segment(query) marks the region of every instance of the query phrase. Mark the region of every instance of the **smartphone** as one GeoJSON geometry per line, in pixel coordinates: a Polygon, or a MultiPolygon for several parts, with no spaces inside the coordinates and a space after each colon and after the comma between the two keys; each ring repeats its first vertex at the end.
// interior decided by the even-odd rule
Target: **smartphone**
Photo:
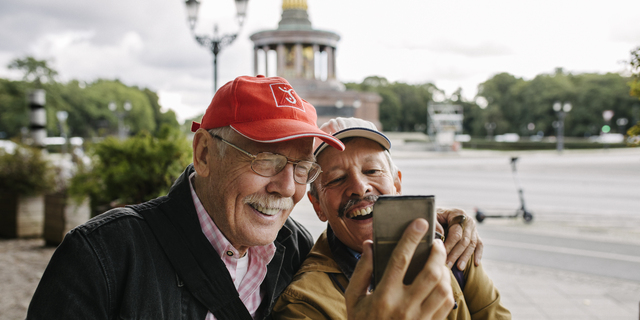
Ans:
{"type": "Polygon", "coordinates": [[[403,195],[399,196],[380,196],[373,207],[373,243],[374,265],[374,288],[381,280],[392,253],[408,225],[417,218],[424,218],[429,224],[428,231],[417,247],[403,280],[404,284],[411,284],[417,275],[423,268],[427,261],[433,244],[435,232],[435,197],[431,195],[403,195]]]}

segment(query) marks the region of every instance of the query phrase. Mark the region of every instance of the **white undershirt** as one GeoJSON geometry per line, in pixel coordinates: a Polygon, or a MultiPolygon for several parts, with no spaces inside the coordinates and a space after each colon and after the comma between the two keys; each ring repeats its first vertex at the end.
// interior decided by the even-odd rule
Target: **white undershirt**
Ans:
{"type": "Polygon", "coordinates": [[[247,273],[249,260],[248,257],[248,251],[244,256],[244,257],[237,259],[236,272],[234,283],[234,284],[236,288],[237,289],[241,283],[247,273]]]}

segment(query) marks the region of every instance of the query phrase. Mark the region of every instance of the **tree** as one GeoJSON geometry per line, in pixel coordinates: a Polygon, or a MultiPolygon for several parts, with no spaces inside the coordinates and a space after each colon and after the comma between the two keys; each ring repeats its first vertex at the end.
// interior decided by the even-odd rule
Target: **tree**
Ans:
{"type": "MultiPolygon", "coordinates": [[[[640,98],[640,46],[631,51],[631,58],[629,64],[631,69],[632,77],[631,81],[627,84],[630,86],[630,95],[640,98]]],[[[635,125],[628,130],[627,134],[632,137],[635,137],[635,145],[640,147],[640,120],[635,125]]],[[[638,108],[637,103],[635,106],[636,109],[638,108]]],[[[633,111],[637,113],[638,109],[633,111]]],[[[634,117],[638,117],[635,114],[634,117]]]]}
{"type": "Polygon", "coordinates": [[[10,138],[19,136],[21,132],[21,128],[26,128],[29,124],[29,110],[26,98],[25,100],[28,84],[22,81],[11,81],[4,79],[0,79],[0,138],[10,138]]]}
{"type": "Polygon", "coordinates": [[[18,58],[13,60],[8,66],[9,69],[15,69],[22,70],[24,74],[23,77],[23,81],[32,82],[38,87],[41,87],[43,83],[51,82],[55,82],[55,77],[58,73],[54,70],[49,67],[47,60],[37,60],[30,56],[28,56],[23,59],[18,58]]]}
{"type": "MultiPolygon", "coordinates": [[[[574,107],[567,117],[567,134],[575,136],[587,136],[600,133],[601,127],[605,124],[602,116],[603,110],[613,110],[615,116],[611,121],[614,125],[617,119],[622,118],[630,119],[632,107],[635,102],[633,97],[629,96],[627,84],[628,79],[616,73],[608,73],[606,74],[581,74],[573,76],[572,80],[576,89],[575,100],[572,102],[574,107]]],[[[615,126],[612,126],[615,133],[619,129],[615,126]]]]}
{"type": "Polygon", "coordinates": [[[174,110],[169,110],[163,113],[159,104],[159,99],[158,95],[154,92],[150,90],[145,88],[142,92],[146,95],[152,108],[156,125],[156,137],[158,132],[165,124],[173,128],[179,128],[180,126],[178,122],[174,110]]]}
{"type": "Polygon", "coordinates": [[[485,97],[488,103],[486,108],[479,113],[477,120],[470,129],[473,135],[478,135],[485,132],[485,124],[490,123],[495,123],[495,129],[494,133],[499,134],[511,132],[518,132],[518,128],[522,123],[523,106],[520,100],[520,95],[523,88],[524,80],[513,76],[507,73],[500,73],[490,79],[479,85],[478,92],[478,96],[485,97]]]}
{"type": "Polygon", "coordinates": [[[386,78],[378,76],[369,76],[363,80],[361,84],[348,83],[344,85],[350,89],[365,91],[370,91],[378,93],[382,98],[379,108],[380,112],[380,120],[385,131],[420,131],[425,132],[427,125],[427,109],[428,105],[432,100],[432,94],[433,90],[438,90],[433,84],[429,83],[414,85],[398,82],[390,83],[386,78]]]}
{"type": "Polygon", "coordinates": [[[400,122],[402,117],[401,103],[399,98],[395,92],[391,88],[387,79],[383,77],[375,76],[369,76],[364,79],[362,83],[358,84],[354,83],[345,83],[346,88],[353,90],[375,92],[379,94],[382,99],[379,105],[379,118],[382,125],[381,130],[390,131],[398,131],[400,122]]]}
{"type": "Polygon", "coordinates": [[[630,94],[633,96],[640,97],[640,46],[631,51],[631,58],[629,62],[632,80],[629,82],[630,90],[630,94]]]}
{"type": "Polygon", "coordinates": [[[487,108],[479,112],[477,118],[471,125],[472,134],[477,135],[483,129],[484,123],[491,122],[496,123],[495,133],[515,132],[523,135],[534,134],[528,129],[528,124],[533,123],[536,131],[541,131],[546,135],[556,135],[556,130],[553,124],[558,118],[551,106],[557,101],[563,103],[570,102],[573,107],[570,113],[566,114],[565,123],[565,136],[587,136],[599,133],[603,123],[602,114],[603,110],[613,110],[615,114],[614,123],[619,118],[627,118],[631,116],[631,107],[635,102],[627,93],[626,83],[628,79],[616,73],[598,74],[576,74],[566,73],[563,69],[559,68],[550,74],[541,74],[528,81],[518,78],[506,73],[499,74],[486,81],[479,86],[478,95],[486,98],[488,102],[487,108]]]}
{"type": "Polygon", "coordinates": [[[124,123],[129,128],[132,135],[142,132],[148,132],[153,135],[159,134],[159,129],[165,124],[175,128],[179,127],[174,111],[163,112],[158,102],[158,94],[148,89],[140,89],[134,86],[128,86],[117,80],[108,80],[100,79],[90,83],[72,80],[65,84],[54,81],[58,72],[49,67],[48,62],[28,56],[22,59],[15,59],[8,68],[23,70],[24,74],[22,81],[11,81],[0,78],[0,138],[11,138],[19,136],[21,128],[28,127],[30,113],[26,99],[26,94],[33,86],[46,90],[46,103],[45,107],[47,120],[46,128],[49,136],[58,136],[62,133],[56,115],[58,111],[68,111],[67,127],[69,136],[92,137],[103,137],[117,133],[118,121],[116,114],[107,108],[113,100],[121,111],[126,100],[131,103],[133,109],[125,114],[124,123]]]}

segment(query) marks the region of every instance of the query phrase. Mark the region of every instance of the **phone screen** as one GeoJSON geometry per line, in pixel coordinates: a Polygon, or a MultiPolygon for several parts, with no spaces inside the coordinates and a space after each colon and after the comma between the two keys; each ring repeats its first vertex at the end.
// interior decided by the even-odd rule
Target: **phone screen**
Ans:
{"type": "Polygon", "coordinates": [[[417,247],[406,273],[403,281],[406,285],[412,283],[416,276],[423,268],[428,259],[434,239],[435,229],[435,197],[431,195],[418,196],[412,195],[402,196],[380,196],[373,207],[373,229],[374,279],[374,287],[380,282],[392,253],[405,230],[412,221],[418,218],[424,218],[429,224],[429,228],[426,234],[417,247]]]}

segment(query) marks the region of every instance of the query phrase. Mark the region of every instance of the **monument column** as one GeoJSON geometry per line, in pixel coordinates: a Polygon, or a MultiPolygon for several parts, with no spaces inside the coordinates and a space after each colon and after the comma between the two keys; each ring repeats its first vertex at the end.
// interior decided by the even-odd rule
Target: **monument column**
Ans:
{"type": "Polygon", "coordinates": [[[295,46],[295,59],[294,64],[295,62],[295,67],[296,77],[300,78],[303,74],[303,61],[302,48],[302,44],[300,43],[296,43],[295,46]]]}
{"type": "Polygon", "coordinates": [[[321,74],[321,72],[318,67],[317,69],[316,66],[317,62],[316,57],[320,50],[319,48],[320,48],[318,44],[313,44],[313,56],[312,60],[313,76],[312,78],[317,80],[319,75],[321,74]]]}
{"type": "Polygon", "coordinates": [[[254,46],[254,76],[258,75],[258,62],[259,64],[258,57],[258,52],[259,48],[256,46],[254,46]]]}
{"type": "Polygon", "coordinates": [[[285,66],[285,62],[286,48],[284,44],[280,43],[277,46],[276,50],[277,54],[277,76],[283,76],[285,66]]]}
{"type": "Polygon", "coordinates": [[[328,46],[325,49],[327,53],[327,80],[331,79],[335,79],[335,67],[334,50],[336,50],[332,47],[328,46]]]}
{"type": "Polygon", "coordinates": [[[269,73],[268,71],[269,63],[268,58],[269,46],[265,46],[264,45],[263,50],[265,54],[265,75],[267,78],[269,73]]]}

